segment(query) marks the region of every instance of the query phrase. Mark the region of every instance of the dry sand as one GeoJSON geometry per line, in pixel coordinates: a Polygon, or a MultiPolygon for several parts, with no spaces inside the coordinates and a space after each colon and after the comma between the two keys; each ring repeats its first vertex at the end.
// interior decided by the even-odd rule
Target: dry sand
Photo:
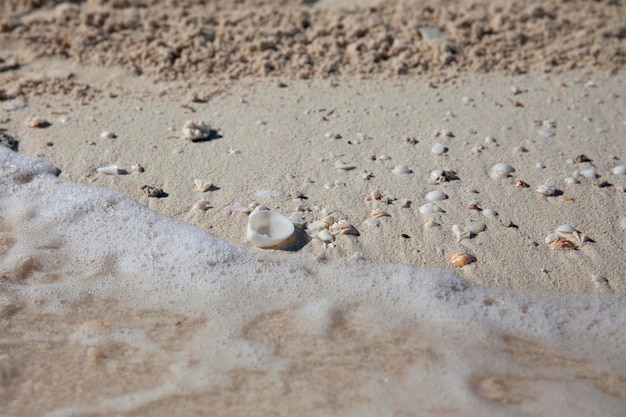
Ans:
{"type": "MultiPolygon", "coordinates": [[[[162,0],[67,3],[51,1],[25,3],[17,0],[4,2],[0,24],[0,128],[19,141],[19,152],[42,157],[61,170],[60,178],[119,191],[157,212],[195,225],[222,239],[245,246],[246,215],[223,211],[231,203],[261,204],[288,216],[297,211],[308,222],[320,219],[328,206],[359,231],[359,236],[338,236],[333,249],[314,238],[291,249],[325,258],[359,258],[447,269],[483,286],[511,290],[626,293],[626,175],[613,175],[613,167],[626,164],[626,86],[622,69],[626,63],[626,7],[619,2],[553,1],[473,2],[345,2],[229,1],[176,3],[162,0]],[[588,237],[582,246],[567,250],[551,250],[544,239],[562,224],[570,224],[588,237]],[[182,138],[182,127],[186,120],[203,120],[215,130],[210,140],[192,142],[182,138]],[[430,215],[419,213],[427,192],[438,189],[449,197],[438,203],[446,212],[430,215]],[[485,222],[486,231],[457,242],[451,226],[476,223],[485,222]],[[365,199],[377,188],[409,201],[407,206],[365,199]],[[460,269],[449,263],[448,256],[461,250],[476,256],[477,262],[460,269]],[[516,168],[510,178],[495,180],[488,175],[494,164],[503,162],[516,168]],[[428,177],[435,168],[454,171],[458,178],[440,184],[428,177]],[[126,175],[107,176],[96,172],[96,168],[113,164],[127,171],[126,175]],[[212,180],[214,187],[203,194],[192,187],[195,178],[212,180]],[[551,180],[557,188],[556,196],[539,195],[535,188],[551,180]],[[372,209],[387,211],[377,227],[369,224],[372,209]],[[148,197],[141,187],[147,185],[163,189],[161,198],[148,197]],[[207,211],[191,209],[198,200],[209,201],[207,211]],[[405,164],[412,172],[398,176],[391,170],[405,164]],[[430,151],[437,142],[448,148],[441,156],[430,151]],[[593,167],[599,177],[591,180],[580,174],[593,167]],[[35,116],[48,122],[42,127],[28,126],[35,116]],[[351,170],[336,169],[337,160],[355,166],[351,170]],[[102,131],[113,131],[115,138],[100,138],[102,131]],[[498,216],[484,216],[487,207],[496,210],[498,216]],[[526,188],[514,186],[517,178],[530,185],[526,188]],[[257,193],[277,189],[273,198],[257,193]],[[575,177],[580,183],[568,183],[567,177],[575,177]]],[[[34,318],[25,316],[11,324],[23,329],[33,325],[34,318]]],[[[247,376],[241,385],[260,383],[247,376]]],[[[620,381],[608,381],[614,392],[620,381]]]]}

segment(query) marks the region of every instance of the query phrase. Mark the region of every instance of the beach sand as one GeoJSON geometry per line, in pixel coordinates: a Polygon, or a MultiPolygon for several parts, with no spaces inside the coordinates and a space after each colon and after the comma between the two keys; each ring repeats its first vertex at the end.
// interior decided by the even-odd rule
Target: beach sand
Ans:
{"type": "Polygon", "coordinates": [[[3,153],[1,362],[0,413],[11,415],[295,415],[480,415],[568,415],[581,411],[617,416],[626,404],[623,324],[626,287],[626,176],[618,173],[626,158],[626,111],[624,6],[614,2],[426,2],[218,2],[178,6],[158,2],[48,2],[36,7],[7,1],[0,23],[0,126],[5,144],[10,136],[19,142],[19,154],[41,158],[60,171],[57,178],[50,169],[3,153]],[[246,240],[247,214],[224,210],[237,202],[251,208],[261,205],[286,216],[299,215],[308,225],[329,215],[353,225],[356,234],[338,234],[330,246],[297,227],[297,239],[282,250],[256,248],[246,240]],[[211,136],[197,142],[185,139],[182,126],[191,119],[210,124],[211,136]],[[433,189],[444,192],[440,213],[420,213],[433,189]],[[470,254],[476,261],[460,269],[449,259],[457,252],[470,254]],[[510,175],[495,179],[491,168],[500,162],[514,168],[510,175]],[[114,165],[120,175],[105,175],[96,169],[114,165]],[[203,192],[193,185],[197,178],[213,185],[203,192]],[[468,225],[476,232],[456,237],[454,225],[463,233],[468,225]],[[574,233],[556,233],[561,225],[571,225],[574,233]],[[151,197],[146,186],[163,191],[151,197]],[[207,209],[193,208],[201,200],[207,209]]]}

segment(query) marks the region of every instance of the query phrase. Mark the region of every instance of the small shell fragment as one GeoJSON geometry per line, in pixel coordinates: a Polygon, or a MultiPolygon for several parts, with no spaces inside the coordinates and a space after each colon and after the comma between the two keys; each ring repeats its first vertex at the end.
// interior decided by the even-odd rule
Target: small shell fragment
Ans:
{"type": "Polygon", "coordinates": [[[448,148],[444,145],[440,143],[436,143],[432,148],[431,151],[433,154],[440,155],[446,153],[448,150],[448,148]]]}
{"type": "Polygon", "coordinates": [[[461,268],[472,263],[476,262],[476,258],[472,255],[464,252],[460,252],[453,254],[447,259],[456,266],[461,268]]]}
{"type": "Polygon", "coordinates": [[[193,209],[198,210],[205,211],[209,208],[209,204],[207,201],[203,200],[198,200],[192,207],[193,209]]]}
{"type": "Polygon", "coordinates": [[[465,229],[474,234],[478,234],[486,230],[486,224],[482,222],[476,222],[467,226],[465,229]]]}
{"type": "Polygon", "coordinates": [[[374,209],[370,214],[371,217],[373,218],[377,218],[379,219],[385,217],[391,217],[391,215],[387,212],[383,210],[378,209],[374,209]]]}
{"type": "Polygon", "coordinates": [[[337,160],[334,165],[335,165],[335,168],[342,170],[348,171],[349,170],[355,169],[355,166],[349,163],[347,163],[341,160],[337,160]]]}
{"type": "Polygon", "coordinates": [[[529,186],[525,181],[518,179],[517,178],[514,182],[514,185],[519,188],[528,188],[529,186]]]}
{"type": "Polygon", "coordinates": [[[394,173],[398,175],[412,174],[410,173],[414,172],[405,165],[399,165],[395,167],[394,167],[392,171],[394,173]]]}
{"type": "Polygon", "coordinates": [[[351,225],[345,220],[339,220],[330,226],[329,230],[331,234],[336,235],[341,234],[348,235],[359,236],[359,231],[351,225]]]}
{"type": "Polygon", "coordinates": [[[105,131],[107,130],[103,131],[102,131],[99,136],[102,139],[113,139],[117,138],[117,135],[110,131],[105,131]]]}
{"type": "Polygon", "coordinates": [[[448,196],[443,192],[439,190],[434,190],[426,194],[425,198],[429,201],[435,201],[444,200],[448,198],[448,196]]]}
{"type": "Polygon", "coordinates": [[[619,165],[621,166],[617,166],[612,169],[612,173],[615,175],[626,175],[626,165],[619,165]]]}
{"type": "Polygon", "coordinates": [[[487,208],[483,210],[483,215],[486,216],[497,216],[498,214],[495,210],[490,208],[487,208]]]}
{"type": "Polygon", "coordinates": [[[564,238],[558,238],[549,242],[548,245],[551,250],[566,250],[577,249],[577,245],[569,240],[568,240],[564,238]]]}
{"type": "Polygon", "coordinates": [[[595,179],[599,176],[596,173],[594,168],[590,168],[588,169],[582,170],[580,173],[582,176],[588,179],[595,179]]]}
{"type": "Polygon", "coordinates": [[[556,195],[556,188],[554,184],[550,181],[537,187],[536,192],[542,195],[547,196],[552,196],[556,195]]]}
{"type": "Polygon", "coordinates": [[[194,186],[198,191],[203,193],[210,190],[213,186],[212,182],[208,180],[198,179],[194,179],[194,186]]]}
{"type": "Polygon", "coordinates": [[[562,234],[568,234],[568,235],[573,233],[577,231],[576,230],[572,225],[568,224],[563,224],[556,229],[557,233],[562,234]]]}
{"type": "Polygon", "coordinates": [[[325,243],[330,243],[334,242],[334,237],[328,230],[324,229],[317,234],[317,236],[318,238],[325,243]]]}
{"type": "Polygon", "coordinates": [[[490,173],[490,177],[493,179],[501,179],[509,177],[515,170],[513,167],[505,163],[498,163],[493,166],[490,173]]]}
{"type": "Polygon", "coordinates": [[[440,213],[444,211],[441,207],[434,203],[428,203],[421,206],[419,211],[423,214],[429,214],[440,213]]]}
{"type": "Polygon", "coordinates": [[[559,239],[559,235],[554,233],[551,233],[546,236],[544,240],[546,244],[549,244],[554,241],[558,239],[559,239]]]}
{"type": "Polygon", "coordinates": [[[288,217],[291,222],[295,224],[293,225],[300,226],[304,226],[306,223],[306,221],[298,212],[294,213],[288,217]]]}
{"type": "Polygon", "coordinates": [[[243,205],[239,203],[235,203],[224,208],[225,211],[235,212],[239,212],[248,214],[251,213],[252,209],[243,205]]]}
{"type": "Polygon", "coordinates": [[[307,226],[307,230],[314,233],[319,233],[320,231],[329,227],[329,225],[325,222],[321,220],[316,220],[311,223],[307,226]]]}
{"type": "Polygon", "coordinates": [[[580,182],[575,177],[571,176],[566,178],[566,182],[571,185],[579,184],[580,182]]]}
{"type": "Polygon", "coordinates": [[[123,172],[123,170],[120,170],[117,165],[112,165],[108,166],[102,167],[96,169],[97,172],[107,175],[121,175],[123,172]]]}
{"type": "Polygon", "coordinates": [[[546,138],[555,136],[555,132],[553,130],[545,128],[543,128],[538,131],[538,132],[540,135],[546,137],[546,138]]]}
{"type": "Polygon", "coordinates": [[[197,120],[188,120],[184,125],[182,130],[185,138],[193,142],[209,138],[211,133],[211,127],[203,121],[197,120]]]}
{"type": "Polygon", "coordinates": [[[472,233],[465,228],[461,228],[459,225],[455,224],[452,227],[452,231],[456,238],[457,242],[458,242],[465,238],[470,238],[472,233]]]}
{"type": "Polygon", "coordinates": [[[50,125],[48,121],[40,117],[33,117],[26,122],[26,126],[32,128],[44,128],[50,125]]]}

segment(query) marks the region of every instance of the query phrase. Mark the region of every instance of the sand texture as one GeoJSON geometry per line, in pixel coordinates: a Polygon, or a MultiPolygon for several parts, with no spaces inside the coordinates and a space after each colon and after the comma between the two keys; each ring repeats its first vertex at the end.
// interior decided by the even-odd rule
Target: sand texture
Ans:
{"type": "Polygon", "coordinates": [[[19,158],[2,150],[0,214],[0,415],[202,415],[213,406],[214,415],[528,415],[547,415],[545,411],[618,416],[626,403],[623,332],[626,268],[626,5],[618,1],[232,1],[5,1],[0,4],[0,143],[18,152],[19,158]],[[258,249],[246,240],[247,214],[226,209],[238,203],[251,209],[266,208],[301,221],[293,238],[279,249],[258,249]],[[323,219],[352,227],[325,242],[308,227],[323,219]],[[206,135],[192,142],[183,132],[187,121],[207,124],[206,135]],[[474,261],[461,268],[450,261],[461,252],[474,261]],[[512,166],[510,174],[495,175],[496,163],[512,166]]]}

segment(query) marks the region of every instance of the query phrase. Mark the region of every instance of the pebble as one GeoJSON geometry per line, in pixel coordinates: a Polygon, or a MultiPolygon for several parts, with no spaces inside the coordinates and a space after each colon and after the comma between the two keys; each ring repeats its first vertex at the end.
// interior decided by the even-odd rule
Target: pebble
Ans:
{"type": "Polygon", "coordinates": [[[462,102],[466,105],[468,105],[472,104],[474,100],[470,97],[466,96],[462,98],[462,102]]]}
{"type": "Polygon", "coordinates": [[[448,150],[448,148],[444,145],[440,143],[436,143],[432,148],[431,151],[433,154],[440,155],[446,153],[448,150]]]}

